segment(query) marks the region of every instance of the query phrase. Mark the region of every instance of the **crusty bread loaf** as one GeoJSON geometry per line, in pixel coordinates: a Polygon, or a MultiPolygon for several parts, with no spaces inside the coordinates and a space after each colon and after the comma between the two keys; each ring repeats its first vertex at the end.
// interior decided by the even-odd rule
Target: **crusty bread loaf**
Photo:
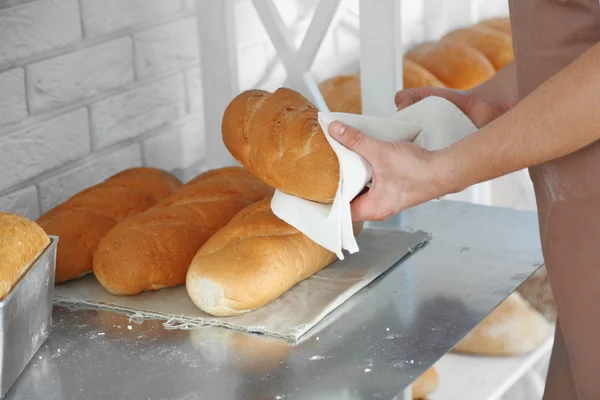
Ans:
{"type": "Polygon", "coordinates": [[[329,109],[347,113],[362,114],[360,74],[353,74],[351,75],[342,75],[334,77],[323,82],[319,85],[319,89],[329,109]]]}
{"type": "Polygon", "coordinates": [[[439,384],[439,377],[436,368],[433,366],[428,369],[412,383],[412,395],[413,399],[426,399],[428,395],[432,394],[438,388],[439,384]]]}
{"type": "MultiPolygon", "coordinates": [[[[312,241],[302,233],[274,215],[270,206],[270,199],[267,198],[248,207],[235,216],[230,223],[218,232],[198,251],[189,268],[186,283],[187,290],[193,302],[202,310],[214,316],[228,316],[242,314],[260,307],[275,299],[299,282],[311,276],[337,259],[336,255],[312,241]]],[[[358,235],[362,229],[362,224],[355,224],[355,234],[358,235]]]]}
{"type": "Polygon", "coordinates": [[[438,42],[425,43],[407,51],[406,58],[414,62],[419,64],[435,75],[446,87],[463,90],[469,89],[491,78],[496,72],[492,64],[481,52],[466,44],[447,41],[436,41],[438,42]]]}
{"type": "Polygon", "coordinates": [[[548,275],[545,266],[543,266],[518,288],[518,292],[534,309],[542,314],[548,321],[553,322],[557,321],[557,310],[548,275]]]}
{"type": "Polygon", "coordinates": [[[322,131],[318,122],[318,111],[308,100],[298,93],[290,89],[280,88],[274,93],[258,90],[245,91],[236,97],[225,110],[222,126],[223,142],[234,158],[263,181],[275,188],[292,195],[322,203],[332,203],[338,186],[340,170],[338,159],[322,131]]]}
{"type": "MultiPolygon", "coordinates": [[[[336,76],[321,83],[319,86],[320,91],[330,110],[332,111],[358,114],[362,114],[360,74],[356,74],[336,76]]],[[[405,58],[403,65],[403,85],[405,89],[428,86],[431,87],[445,87],[433,74],[421,66],[405,58]]]]}
{"type": "Polygon", "coordinates": [[[184,284],[187,270],[192,259],[201,246],[217,231],[227,224],[237,213],[252,203],[272,194],[274,190],[259,180],[244,168],[238,167],[230,167],[207,172],[190,181],[175,193],[150,209],[127,219],[112,229],[100,242],[94,255],[93,270],[98,280],[106,290],[115,295],[134,295],[146,290],[152,290],[184,284]]]}
{"type": "Polygon", "coordinates": [[[50,239],[40,226],[26,218],[16,214],[4,212],[0,212],[0,302],[6,297],[16,285],[21,277],[25,275],[31,266],[50,243],[50,239]]]}
{"type": "Polygon", "coordinates": [[[403,59],[403,88],[407,89],[423,87],[445,87],[445,85],[430,71],[425,68],[421,65],[407,58],[403,59]]]}
{"type": "MultiPolygon", "coordinates": [[[[514,60],[509,18],[499,18],[484,21],[472,27],[457,29],[449,33],[438,42],[426,43],[408,51],[403,61],[403,89],[426,87],[448,88],[466,90],[484,82],[499,70],[514,60]]],[[[321,83],[319,87],[330,111],[362,114],[360,74],[333,77],[321,83]]]]}
{"type": "Polygon", "coordinates": [[[508,17],[500,17],[498,18],[493,18],[484,20],[478,23],[476,26],[483,26],[512,36],[512,32],[510,20],[508,17]]]}
{"type": "Polygon", "coordinates": [[[524,355],[538,348],[545,340],[549,333],[549,325],[542,315],[533,309],[516,291],[511,295],[454,347],[454,352],[491,356],[507,356],[524,355]]]}
{"type": "Polygon", "coordinates": [[[497,71],[514,61],[514,54],[512,44],[512,36],[483,26],[476,26],[471,28],[458,29],[451,32],[442,38],[442,40],[450,41],[467,44],[480,51],[492,64],[497,71]]]}
{"type": "Polygon", "coordinates": [[[57,253],[56,282],[60,283],[83,276],[92,272],[92,262],[93,254],[100,239],[112,228],[127,217],[146,210],[171,194],[181,186],[181,182],[171,174],[157,169],[141,167],[125,170],[75,195],[62,204],[49,211],[38,219],[38,223],[49,234],[59,236],[57,253]]]}

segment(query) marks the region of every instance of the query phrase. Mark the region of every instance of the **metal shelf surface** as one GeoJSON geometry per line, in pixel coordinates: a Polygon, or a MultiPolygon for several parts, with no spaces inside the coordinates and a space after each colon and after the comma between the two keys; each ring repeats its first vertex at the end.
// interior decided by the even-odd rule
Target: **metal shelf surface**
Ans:
{"type": "Polygon", "coordinates": [[[53,332],[7,396],[6,400],[39,399],[184,399],[391,399],[397,396],[423,372],[437,361],[537,269],[542,259],[537,228],[537,217],[532,213],[443,201],[424,204],[403,214],[400,221],[403,226],[426,230],[434,234],[431,243],[378,279],[334,311],[295,345],[221,329],[207,328],[193,331],[165,330],[160,321],[130,322],[123,315],[105,311],[71,309],[55,306],[53,332]]]}

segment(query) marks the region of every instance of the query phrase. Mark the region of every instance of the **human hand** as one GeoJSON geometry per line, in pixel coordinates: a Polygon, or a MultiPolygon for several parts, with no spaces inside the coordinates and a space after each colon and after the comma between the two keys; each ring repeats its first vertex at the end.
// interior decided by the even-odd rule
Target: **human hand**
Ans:
{"type": "Polygon", "coordinates": [[[353,221],[364,221],[383,220],[413,206],[459,191],[459,187],[452,182],[451,166],[443,164],[444,160],[438,156],[438,152],[431,152],[412,143],[406,142],[394,143],[380,141],[368,136],[356,129],[337,121],[330,124],[329,131],[330,135],[344,146],[360,155],[372,166],[373,172],[370,189],[356,197],[351,204],[351,212],[353,221]]]}
{"type": "Polygon", "coordinates": [[[456,105],[464,114],[468,116],[477,128],[481,128],[502,115],[510,108],[503,101],[499,96],[491,96],[484,92],[476,90],[465,91],[445,88],[441,88],[421,87],[398,91],[395,97],[395,102],[399,110],[407,107],[427,97],[432,96],[442,97],[456,105]]]}

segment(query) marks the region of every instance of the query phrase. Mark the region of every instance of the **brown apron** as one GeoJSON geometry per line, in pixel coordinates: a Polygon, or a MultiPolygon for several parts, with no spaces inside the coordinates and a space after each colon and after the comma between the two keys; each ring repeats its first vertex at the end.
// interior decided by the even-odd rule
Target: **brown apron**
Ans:
{"type": "MultiPolygon", "coordinates": [[[[600,399],[600,141],[568,156],[530,169],[536,193],[543,253],[558,311],[557,332],[546,387],[545,400],[600,399]]],[[[524,97],[600,40],[600,0],[509,0],[520,97],[524,97]]]]}

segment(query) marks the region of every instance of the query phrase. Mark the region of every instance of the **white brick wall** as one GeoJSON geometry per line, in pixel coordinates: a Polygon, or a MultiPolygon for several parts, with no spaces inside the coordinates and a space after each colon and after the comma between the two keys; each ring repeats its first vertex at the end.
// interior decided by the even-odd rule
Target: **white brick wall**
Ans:
{"type": "MultiPolygon", "coordinates": [[[[81,189],[103,179],[119,170],[136,165],[150,165],[171,171],[186,180],[203,170],[206,134],[219,136],[220,132],[204,132],[203,101],[210,101],[210,93],[203,99],[199,65],[196,19],[193,0],[0,0],[0,210],[15,211],[34,218],[81,189]]],[[[239,76],[241,89],[258,88],[273,90],[284,83],[285,72],[249,0],[234,0],[234,17],[238,39],[239,76]]],[[[320,81],[336,74],[352,71],[358,67],[358,32],[347,7],[357,9],[358,0],[343,0],[336,25],[329,31],[313,67],[314,74],[320,81]]],[[[276,0],[276,5],[297,43],[302,39],[318,0],[276,0]]],[[[421,41],[426,31],[421,7],[405,1],[405,43],[421,41]]],[[[488,16],[504,11],[497,3],[480,0],[480,11],[488,16]]]]}
{"type": "Polygon", "coordinates": [[[102,149],[119,141],[137,136],[175,121],[184,116],[186,112],[186,104],[184,82],[184,78],[182,74],[177,75],[136,88],[98,102],[91,105],[92,123],[94,146],[96,150],[102,149]]]}
{"type": "Polygon", "coordinates": [[[133,81],[134,75],[132,62],[133,54],[132,40],[128,36],[105,43],[32,64],[27,67],[28,83],[28,96],[30,108],[33,114],[59,106],[75,102],[94,95],[103,91],[121,86],[133,81]]]}
{"type": "Polygon", "coordinates": [[[187,18],[182,20],[178,20],[171,23],[143,31],[134,36],[135,47],[136,51],[135,56],[135,65],[138,76],[144,78],[174,68],[182,68],[198,62],[198,45],[196,23],[196,18],[187,18]]]}
{"type": "Polygon", "coordinates": [[[72,112],[58,116],[41,124],[22,131],[16,131],[0,137],[0,169],[2,176],[0,183],[0,190],[5,189],[34,177],[46,171],[77,159],[89,153],[90,149],[90,142],[88,116],[86,108],[80,108],[72,112]]]}
{"type": "Polygon", "coordinates": [[[24,118],[27,114],[27,106],[25,92],[25,74],[23,68],[16,68],[0,74],[0,110],[3,110],[0,114],[0,125],[20,120],[24,118]]]}
{"type": "Polygon", "coordinates": [[[133,27],[138,24],[158,19],[175,14],[182,9],[181,1],[177,0],[85,0],[81,0],[82,16],[83,26],[86,37],[92,37],[123,29],[127,29],[133,27]]]}
{"type": "Polygon", "coordinates": [[[194,2],[189,0],[0,0],[0,211],[12,211],[34,218],[79,191],[125,168],[143,165],[160,166],[188,179],[189,171],[200,172],[205,154],[202,99],[194,2]]]}
{"type": "Polygon", "coordinates": [[[0,49],[0,65],[18,60],[29,56],[38,55],[81,40],[81,24],[79,16],[78,0],[41,0],[0,10],[0,38],[2,45],[0,49]]]}

